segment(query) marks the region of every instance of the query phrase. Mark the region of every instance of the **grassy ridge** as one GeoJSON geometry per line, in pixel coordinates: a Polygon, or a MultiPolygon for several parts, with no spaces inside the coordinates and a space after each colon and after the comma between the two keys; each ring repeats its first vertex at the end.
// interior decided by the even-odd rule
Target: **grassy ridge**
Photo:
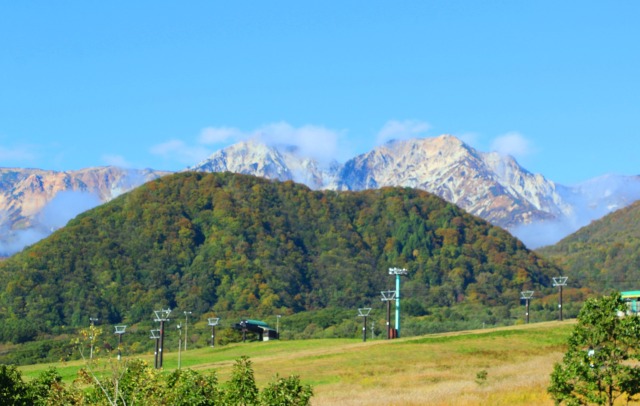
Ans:
{"type": "MultiPolygon", "coordinates": [[[[304,383],[314,386],[313,405],[421,405],[425,404],[446,405],[450,404],[465,405],[536,405],[553,404],[546,392],[553,363],[561,359],[574,321],[544,323],[406,338],[391,341],[377,340],[364,342],[353,339],[336,339],[281,341],[234,344],[222,347],[196,349],[181,353],[181,366],[201,371],[216,370],[222,383],[229,379],[233,362],[242,355],[248,355],[253,362],[257,382],[261,386],[272,380],[277,373],[281,376],[299,375],[304,383]]],[[[56,366],[68,382],[72,380],[81,363],[76,362],[56,366]]],[[[174,348],[166,348],[164,366],[167,371],[177,367],[178,355],[174,348]]],[[[49,365],[40,365],[20,367],[26,378],[34,377],[49,365]]],[[[142,357],[153,364],[153,354],[142,357]]]]}

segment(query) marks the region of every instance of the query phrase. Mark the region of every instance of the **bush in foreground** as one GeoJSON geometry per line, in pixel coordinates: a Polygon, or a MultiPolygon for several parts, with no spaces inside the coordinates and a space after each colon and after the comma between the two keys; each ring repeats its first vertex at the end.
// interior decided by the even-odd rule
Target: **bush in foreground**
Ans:
{"type": "Polygon", "coordinates": [[[83,368],[79,373],[79,378],[70,385],[64,385],[60,376],[54,368],[48,370],[32,381],[25,383],[19,370],[14,366],[0,365],[0,404],[5,405],[164,405],[188,406],[229,405],[281,405],[302,406],[309,405],[313,393],[310,385],[302,385],[298,377],[277,378],[260,392],[256,385],[251,361],[246,357],[241,357],[236,362],[231,380],[225,385],[219,385],[215,372],[204,375],[189,369],[176,370],[168,374],[163,374],[149,366],[145,361],[133,360],[127,363],[123,371],[114,374],[112,379],[100,379],[83,368]]]}

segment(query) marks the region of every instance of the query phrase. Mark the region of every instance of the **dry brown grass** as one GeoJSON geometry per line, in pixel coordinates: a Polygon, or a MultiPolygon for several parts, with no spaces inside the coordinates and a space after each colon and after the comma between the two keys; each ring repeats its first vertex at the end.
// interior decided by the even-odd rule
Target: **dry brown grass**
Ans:
{"type": "Polygon", "coordinates": [[[316,386],[313,405],[426,405],[536,405],[553,404],[546,392],[553,363],[561,359],[563,353],[557,352],[520,359],[513,363],[509,360],[483,360],[487,368],[477,368],[477,360],[467,359],[468,363],[461,356],[452,356],[446,353],[439,353],[445,357],[433,362],[419,357],[396,368],[389,368],[388,373],[360,379],[340,379],[340,382],[316,386]],[[481,369],[487,371],[487,380],[482,384],[476,383],[476,375],[481,369]]]}
{"type": "MultiPolygon", "coordinates": [[[[418,338],[360,343],[348,342],[330,346],[319,343],[318,347],[282,353],[274,357],[269,354],[252,356],[258,382],[268,382],[278,372],[282,377],[294,373],[315,387],[312,402],[314,406],[335,405],[539,405],[554,405],[546,391],[554,362],[559,361],[564,351],[564,342],[570,330],[569,322],[561,324],[556,322],[490,330],[444,334],[418,338]],[[479,384],[477,377],[480,371],[487,371],[487,379],[479,384]]],[[[222,381],[228,377],[230,366],[214,363],[208,366],[218,370],[222,381]]]]}

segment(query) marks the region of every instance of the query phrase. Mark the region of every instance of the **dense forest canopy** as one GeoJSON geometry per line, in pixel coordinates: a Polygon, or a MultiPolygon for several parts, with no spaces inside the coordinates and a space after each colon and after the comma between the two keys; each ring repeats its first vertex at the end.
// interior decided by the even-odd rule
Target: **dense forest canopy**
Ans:
{"type": "Polygon", "coordinates": [[[313,191],[302,185],[228,173],[184,173],[163,177],[81,215],[43,241],[0,263],[0,340],[30,340],[43,333],[55,332],[58,327],[86,325],[91,315],[109,323],[133,323],[150,318],[154,310],[167,307],[190,310],[199,315],[207,312],[244,315],[283,314],[326,308],[354,308],[380,301],[380,291],[393,288],[393,278],[388,275],[388,267],[402,267],[410,271],[403,283],[417,306],[452,306],[462,303],[490,306],[518,303],[521,290],[551,287],[551,278],[563,272],[527,249],[512,235],[427,192],[406,188],[385,188],[360,192],[313,191]]]}

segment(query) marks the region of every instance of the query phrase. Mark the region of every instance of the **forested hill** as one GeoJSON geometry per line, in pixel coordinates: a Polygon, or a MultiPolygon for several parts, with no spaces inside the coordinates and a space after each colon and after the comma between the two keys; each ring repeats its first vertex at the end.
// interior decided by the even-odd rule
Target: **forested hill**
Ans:
{"type": "Polygon", "coordinates": [[[552,258],[566,270],[568,277],[582,281],[583,285],[591,287],[595,291],[605,293],[612,290],[640,290],[640,201],[612,213],[599,220],[592,223],[554,245],[538,250],[546,256],[552,258]]]}
{"type": "Polygon", "coordinates": [[[388,188],[358,192],[318,192],[290,182],[281,183],[232,173],[181,173],[152,181],[133,191],[81,215],[43,241],[0,263],[0,338],[7,340],[28,340],[44,332],[56,332],[57,327],[86,325],[90,316],[97,317],[104,323],[132,323],[149,319],[158,308],[188,309],[199,315],[207,312],[259,316],[331,307],[355,309],[379,301],[380,291],[393,288],[393,278],[388,275],[388,267],[403,267],[410,271],[402,285],[419,293],[423,306],[448,306],[460,303],[477,303],[489,305],[519,304],[520,290],[550,286],[550,277],[562,274],[506,232],[426,192],[405,188],[388,188]]]}

